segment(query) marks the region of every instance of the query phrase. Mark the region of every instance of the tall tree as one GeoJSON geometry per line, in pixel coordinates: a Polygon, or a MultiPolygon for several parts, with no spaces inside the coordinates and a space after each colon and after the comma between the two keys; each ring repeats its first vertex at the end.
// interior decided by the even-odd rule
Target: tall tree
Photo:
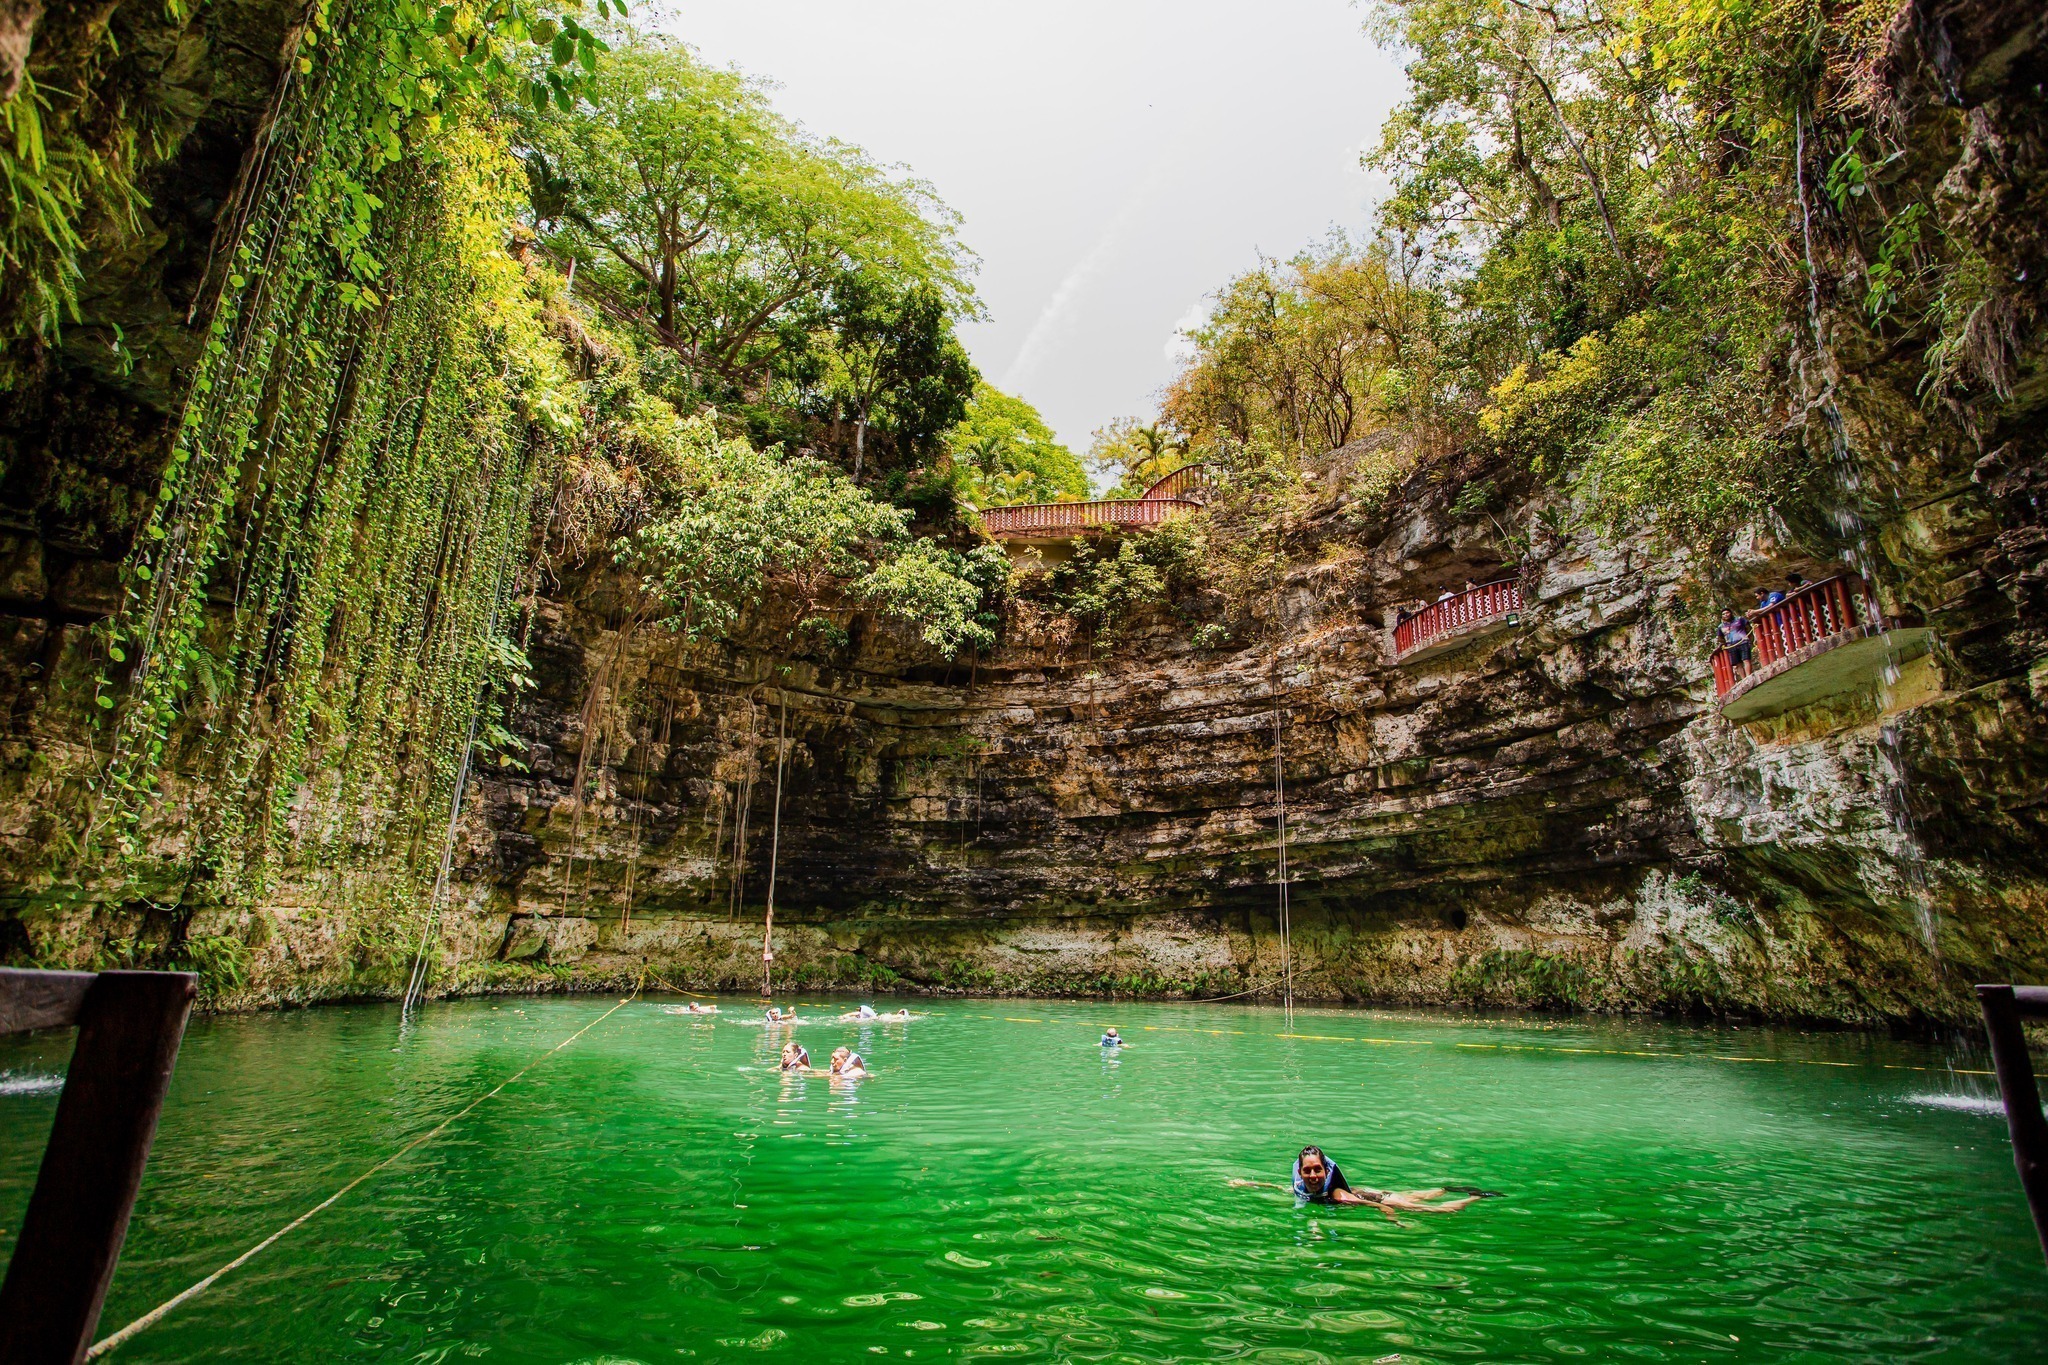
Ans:
{"type": "Polygon", "coordinates": [[[941,435],[964,416],[979,376],[953,332],[945,303],[935,286],[921,283],[902,289],[874,274],[849,274],[834,287],[828,317],[831,330],[823,348],[828,358],[822,392],[837,413],[849,416],[854,430],[852,474],[858,483],[866,463],[869,428],[878,418],[890,433],[901,455],[911,459],[936,452],[941,435]]]}
{"type": "Polygon", "coordinates": [[[676,40],[627,30],[619,34],[576,101],[520,111],[520,133],[534,191],[534,211],[548,248],[577,262],[577,286],[596,295],[611,312],[638,322],[678,357],[709,395],[753,397],[804,351],[835,290],[850,277],[885,278],[900,290],[924,287],[950,312],[972,307],[953,216],[922,182],[894,175],[855,147],[811,136],[774,112],[759,84],[734,71],[709,67],[676,40]]]}
{"type": "Polygon", "coordinates": [[[984,382],[977,385],[964,416],[945,436],[963,498],[975,508],[1027,503],[1083,500],[1089,495],[1089,480],[1081,463],[1057,437],[1032,405],[984,382]]]}

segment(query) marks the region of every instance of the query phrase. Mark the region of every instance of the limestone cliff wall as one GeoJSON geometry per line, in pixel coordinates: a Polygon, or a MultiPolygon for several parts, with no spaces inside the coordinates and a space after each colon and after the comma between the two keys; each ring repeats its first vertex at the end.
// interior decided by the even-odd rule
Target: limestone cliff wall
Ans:
{"type": "MultiPolygon", "coordinates": [[[[1298,994],[1331,999],[1714,1010],[1862,1022],[1965,1017],[1972,979],[2047,979],[2048,565],[2038,352],[2023,350],[1996,421],[1963,420],[1917,401],[1918,362],[1859,345],[1851,308],[1831,305],[1805,382],[1839,438],[1844,522],[1759,527],[1710,564],[1660,543],[1652,527],[1597,530],[1514,471],[1434,466],[1380,508],[1349,505],[1336,451],[1288,531],[1288,567],[1271,600],[1224,648],[1195,645],[1213,602],[1165,602],[1104,653],[1022,629],[995,655],[946,663],[867,621],[837,653],[796,650],[771,610],[728,645],[689,648],[648,629],[622,635],[618,588],[596,567],[532,603],[525,636],[539,682],[509,717],[517,743],[484,759],[454,828],[451,887],[430,934],[437,989],[531,989],[655,979],[696,989],[757,984],[768,864],[775,864],[777,982],[895,989],[1232,995],[1271,991],[1284,972],[1276,879],[1275,755],[1288,792],[1292,964],[1298,994]],[[1715,714],[1705,649],[1713,607],[1790,568],[1816,576],[1852,562],[1935,630],[1935,650],[1861,689],[1745,728],[1715,714]],[[1395,661],[1389,627],[1394,607],[1514,565],[1527,604],[1517,628],[1418,665],[1395,661]],[[1480,477],[1502,485],[1491,514],[1454,516],[1458,491],[1480,477]],[[779,822],[774,815],[778,735],[787,738],[779,822]]],[[[165,227],[150,258],[106,267],[108,317],[158,318],[166,368],[123,377],[66,353],[5,408],[0,645],[7,723],[0,774],[0,956],[51,963],[188,959],[199,944],[232,959],[216,1000],[233,1005],[395,992],[424,925],[386,866],[285,866],[262,905],[223,907],[186,861],[181,798],[203,774],[169,782],[140,880],[103,888],[65,879],[51,771],[82,751],[83,641],[154,473],[211,219],[257,117],[268,42],[238,46],[234,72],[195,96],[190,166],[157,197],[165,227]]],[[[1983,205],[1986,248],[2017,281],[2048,280],[2036,202],[2042,148],[2027,15],[2009,6],[1902,9],[1897,89],[1928,81],[1965,113],[1951,176],[1965,205],[1983,205]]],[[[438,844],[440,815],[420,812],[418,839],[438,844]]]]}
{"type": "Polygon", "coordinates": [[[543,684],[522,715],[530,772],[489,771],[463,820],[450,972],[482,981],[551,966],[580,979],[624,979],[648,967],[675,985],[735,987],[758,981],[766,863],[775,846],[778,981],[948,989],[1231,993],[1268,987],[1282,973],[1276,878],[1275,732],[1286,782],[1296,991],[1329,998],[1712,1009],[1857,1020],[1960,1013],[1970,979],[2048,974],[2048,905],[2036,795],[2048,770],[2042,696],[2025,675],[1967,684],[1940,658],[1909,663],[1892,682],[1745,729],[1714,716],[1700,613],[1684,600],[1688,565],[1582,531],[1534,549],[1521,569],[1527,607],[1520,628],[1418,666],[1395,663],[1386,622],[1393,605],[1483,570],[1500,552],[1420,489],[1394,522],[1363,543],[1339,515],[1305,533],[1322,555],[1289,571],[1275,628],[1253,646],[1201,651],[1169,612],[1106,657],[1056,658],[1023,647],[948,668],[899,653],[885,635],[835,662],[737,650],[702,651],[606,629],[601,581],[542,609],[531,644],[543,684]],[[789,737],[779,833],[771,832],[776,734],[789,737]],[[735,897],[733,835],[745,801],[748,867],[735,897]],[[591,677],[609,667],[613,681],[586,713],[591,677]],[[580,762],[588,800],[569,800],[580,762]]]}

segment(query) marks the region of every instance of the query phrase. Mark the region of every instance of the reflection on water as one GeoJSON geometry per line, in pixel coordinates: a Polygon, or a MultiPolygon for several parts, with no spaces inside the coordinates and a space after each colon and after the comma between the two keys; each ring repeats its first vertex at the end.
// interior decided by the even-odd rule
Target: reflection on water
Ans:
{"type": "MultiPolygon", "coordinates": [[[[867,1057],[869,1080],[780,1073],[781,1030],[734,1002],[716,1019],[675,1015],[645,1000],[620,1012],[132,1343],[120,1360],[600,1361],[1001,1357],[1053,1361],[1335,1360],[2021,1360],[2042,1340],[2041,1267],[1987,1076],[1953,1076],[1939,1051],[1862,1036],[1377,1012],[1216,1007],[953,1001],[908,1025],[831,1019],[849,1004],[810,1000],[800,1035],[816,1061],[842,1043],[867,1057]],[[1298,1206],[1285,1190],[1231,1187],[1233,1178],[1284,1183],[1296,1148],[1321,1144],[1358,1185],[1477,1184],[1506,1194],[1446,1217],[1298,1206]],[[1109,1023],[1133,1041],[1121,1055],[1096,1043],[1109,1023]]],[[[196,1021],[189,1037],[104,1325],[117,1327],[226,1261],[527,1064],[616,1002],[595,998],[430,1004],[401,1041],[395,1006],[196,1021]]],[[[0,1091],[0,1229],[17,1227],[55,1101],[63,1045],[42,1038],[0,1046],[0,1074],[45,1086],[0,1091]]]]}

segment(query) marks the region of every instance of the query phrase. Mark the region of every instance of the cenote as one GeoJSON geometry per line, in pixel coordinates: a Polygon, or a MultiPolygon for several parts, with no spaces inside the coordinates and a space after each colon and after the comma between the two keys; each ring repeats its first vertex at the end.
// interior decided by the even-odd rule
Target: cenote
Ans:
{"type": "MultiPolygon", "coordinates": [[[[794,1032],[817,1059],[841,1043],[859,1048],[875,1070],[861,1083],[782,1076],[775,1061],[789,1030],[764,1027],[745,1001],[711,1021],[680,1014],[678,999],[586,996],[432,1003],[409,1022],[381,1004],[196,1020],[188,1037],[102,1327],[110,1332],[212,1271],[539,1058],[526,1074],[119,1350],[120,1361],[302,1360],[551,1362],[992,1357],[1052,1360],[2020,1360],[2044,1338],[2037,1252],[1988,1080],[1934,1047],[1841,1033],[1361,1010],[1267,1008],[992,1000],[930,1002],[906,1025],[825,1022],[850,1004],[819,997],[794,1032]],[[1326,1146],[1354,1181],[1405,1188],[1467,1182],[1502,1192],[1456,1215],[1388,1218],[1374,1209],[1301,1206],[1285,1191],[1230,1186],[1233,1178],[1283,1182],[1302,1143],[1326,1146]],[[1096,1041],[1109,1023],[1133,1041],[1113,1058],[1096,1041]]],[[[44,1035],[0,1051],[0,1227],[18,1223],[53,1107],[62,1040],[44,1035]]]]}

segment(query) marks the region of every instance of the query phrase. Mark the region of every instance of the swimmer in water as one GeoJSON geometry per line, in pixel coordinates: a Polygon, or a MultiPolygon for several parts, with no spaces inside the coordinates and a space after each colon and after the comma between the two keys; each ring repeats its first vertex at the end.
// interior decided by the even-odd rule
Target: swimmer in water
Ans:
{"type": "Polygon", "coordinates": [[[875,1021],[882,1022],[907,1022],[913,1017],[909,1009],[906,1007],[892,1012],[878,1013],[872,1016],[875,1021]]]}
{"type": "Polygon", "coordinates": [[[871,1021],[880,1017],[870,1004],[863,1002],[856,1011],[840,1015],[841,1021],[871,1021]]]}
{"type": "Polygon", "coordinates": [[[1100,1047],[1115,1049],[1128,1046],[1115,1027],[1110,1027],[1105,1032],[1100,1041],[1100,1047]]]}
{"type": "Polygon", "coordinates": [[[717,1014],[721,1011],[717,1005],[704,1005],[692,1002],[687,1005],[687,1012],[691,1014],[702,1015],[717,1014]]]}
{"type": "Polygon", "coordinates": [[[1292,1188],[1297,1197],[1315,1203],[1372,1205],[1381,1208],[1391,1219],[1395,1211],[1443,1213],[1457,1212],[1484,1195],[1482,1191],[1460,1198],[1439,1202],[1448,1191],[1442,1187],[1416,1191],[1353,1190],[1338,1166],[1316,1146],[1305,1146],[1295,1161],[1292,1188]]]}
{"type": "Polygon", "coordinates": [[[835,1049],[831,1057],[829,1067],[831,1076],[847,1078],[862,1078],[868,1075],[864,1060],[859,1054],[843,1046],[835,1049]]]}
{"type": "Polygon", "coordinates": [[[766,1012],[765,1021],[769,1024],[795,1024],[799,1021],[793,1009],[785,1013],[780,1007],[769,1006],[766,1012]]]}
{"type": "Polygon", "coordinates": [[[807,1051],[798,1043],[791,1041],[783,1046],[780,1062],[780,1068],[784,1073],[808,1070],[812,1064],[807,1051]]]}

